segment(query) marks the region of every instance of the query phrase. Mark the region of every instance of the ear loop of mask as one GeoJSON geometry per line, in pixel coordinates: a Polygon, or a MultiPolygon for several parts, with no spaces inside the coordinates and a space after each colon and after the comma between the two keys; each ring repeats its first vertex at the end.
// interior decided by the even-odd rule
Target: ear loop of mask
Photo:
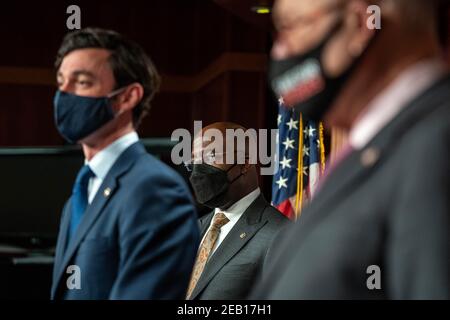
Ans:
{"type": "MultiPolygon", "coordinates": [[[[128,85],[121,88],[115,90],[108,94],[106,97],[109,101],[112,107],[111,99],[115,97],[124,91],[128,86],[128,85]]],[[[122,113],[118,112],[114,112],[114,117],[116,117],[120,115],[122,113]]]]}
{"type": "MultiPolygon", "coordinates": [[[[231,184],[237,180],[242,176],[245,174],[241,173],[238,176],[231,181],[229,183],[231,184]]],[[[234,165],[227,169],[226,172],[227,173],[238,164],[234,164],[234,165]]],[[[248,157],[245,158],[248,159],[248,157]]]]}
{"type": "Polygon", "coordinates": [[[109,100],[110,99],[116,96],[125,90],[128,86],[129,85],[122,87],[113,91],[106,96],[109,100]]]}

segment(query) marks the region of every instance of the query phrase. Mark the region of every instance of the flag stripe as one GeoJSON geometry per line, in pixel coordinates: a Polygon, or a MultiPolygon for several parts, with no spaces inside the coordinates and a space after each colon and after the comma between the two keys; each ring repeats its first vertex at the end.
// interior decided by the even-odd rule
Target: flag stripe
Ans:
{"type": "Polygon", "coordinates": [[[279,103],[278,125],[277,154],[279,169],[273,178],[272,193],[272,204],[277,208],[285,215],[290,218],[295,218],[299,216],[303,207],[308,203],[317,190],[318,182],[324,171],[325,155],[323,137],[323,125],[304,118],[295,109],[286,107],[282,98],[280,98],[279,103]]]}

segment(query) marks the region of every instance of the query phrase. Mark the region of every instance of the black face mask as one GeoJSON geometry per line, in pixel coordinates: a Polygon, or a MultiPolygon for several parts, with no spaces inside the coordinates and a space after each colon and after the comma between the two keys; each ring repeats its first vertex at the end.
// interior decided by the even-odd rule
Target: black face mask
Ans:
{"type": "Polygon", "coordinates": [[[271,60],[269,71],[269,80],[272,89],[278,97],[282,97],[286,106],[293,107],[299,112],[309,119],[317,121],[321,120],[328,109],[338,95],[341,89],[346,83],[360,60],[362,55],[355,59],[349,67],[339,76],[335,78],[331,78],[326,75],[323,70],[323,65],[321,61],[324,48],[337,31],[341,27],[342,23],[337,23],[333,29],[329,32],[317,47],[304,54],[283,60],[271,60]]]}
{"type": "Polygon", "coordinates": [[[213,166],[206,164],[194,164],[190,178],[189,178],[195,194],[196,198],[199,203],[211,208],[220,208],[226,205],[226,196],[230,186],[234,182],[243,175],[241,174],[230,182],[227,173],[236,165],[234,165],[225,171],[219,169],[213,166]]]}

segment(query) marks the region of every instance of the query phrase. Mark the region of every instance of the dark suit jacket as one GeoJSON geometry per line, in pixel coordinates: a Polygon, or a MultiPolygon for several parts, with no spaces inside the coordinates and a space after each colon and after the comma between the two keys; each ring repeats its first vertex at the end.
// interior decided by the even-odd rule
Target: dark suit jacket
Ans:
{"type": "MultiPolygon", "coordinates": [[[[260,195],[246,210],[208,261],[202,274],[192,294],[190,299],[216,300],[235,299],[243,299],[247,297],[251,288],[257,280],[267,261],[266,255],[269,247],[276,234],[289,220],[273,207],[260,195]]],[[[199,219],[203,236],[206,233],[214,213],[213,212],[199,219]]]]}
{"type": "Polygon", "coordinates": [[[272,261],[268,277],[254,292],[252,298],[277,299],[369,299],[373,298],[404,299],[449,299],[449,277],[450,175],[449,166],[450,144],[450,78],[440,81],[411,103],[372,140],[363,150],[354,152],[332,172],[308,209],[304,211],[298,222],[273,250],[272,261]],[[381,289],[369,290],[366,282],[374,272],[367,273],[367,268],[372,265],[380,266],[381,289]]]}
{"type": "Polygon", "coordinates": [[[53,299],[179,299],[184,298],[195,257],[199,239],[199,233],[195,210],[189,191],[183,180],[171,169],[147,153],[141,143],[136,143],[125,150],[112,167],[91,204],[86,211],[74,237],[66,247],[71,205],[69,199],[63,211],[56,251],[51,295],[53,299]],[[77,265],[81,271],[81,289],[68,290],[66,283],[68,265],[77,265]]]}

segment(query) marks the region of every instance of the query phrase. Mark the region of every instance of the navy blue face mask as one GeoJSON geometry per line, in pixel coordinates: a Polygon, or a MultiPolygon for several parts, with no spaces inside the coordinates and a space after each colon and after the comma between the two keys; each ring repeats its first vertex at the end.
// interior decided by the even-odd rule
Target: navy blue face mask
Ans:
{"type": "Polygon", "coordinates": [[[115,91],[106,97],[89,97],[76,95],[58,90],[55,95],[54,100],[54,114],[56,126],[60,134],[70,143],[75,143],[86,137],[100,128],[114,118],[114,112],[111,105],[110,98],[121,92],[123,88],[115,91]]]}

